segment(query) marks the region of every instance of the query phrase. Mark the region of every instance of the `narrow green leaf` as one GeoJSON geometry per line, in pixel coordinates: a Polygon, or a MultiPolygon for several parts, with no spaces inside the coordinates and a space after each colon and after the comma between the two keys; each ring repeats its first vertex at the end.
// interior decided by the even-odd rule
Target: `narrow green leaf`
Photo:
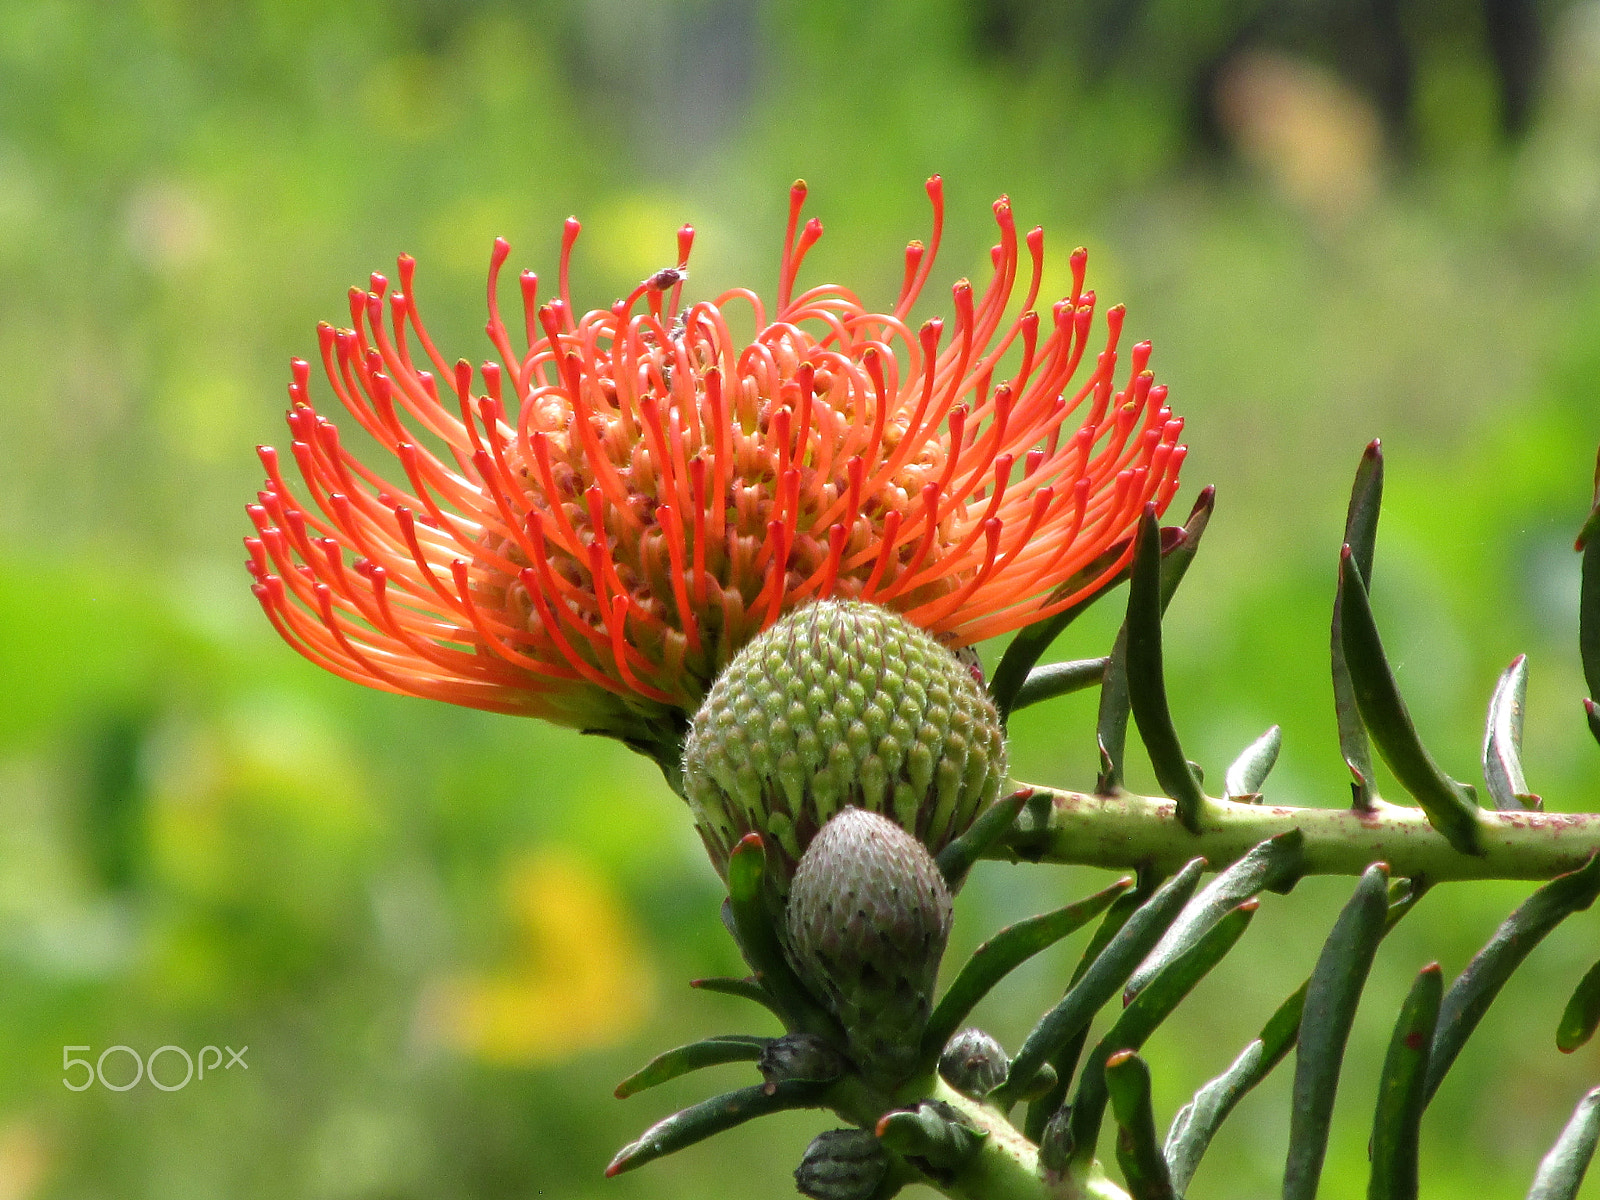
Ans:
{"type": "Polygon", "coordinates": [[[790,1081],[771,1085],[755,1085],[706,1100],[665,1119],[649,1129],[641,1137],[618,1152],[606,1169],[605,1176],[612,1177],[631,1170],[757,1117],[784,1110],[821,1107],[827,1086],[810,1082],[790,1081]]]}
{"type": "Polygon", "coordinates": [[[1429,1051],[1439,1012],[1443,990],[1440,966],[1434,962],[1420,971],[1399,1013],[1381,1075],[1372,1136],[1368,1200],[1416,1200],[1418,1193],[1419,1126],[1425,1105],[1424,1088],[1429,1051]]]}
{"type": "Polygon", "coordinates": [[[1193,893],[1205,864],[1202,858],[1193,859],[1131,916],[1059,1004],[1041,1019],[1029,1035],[1013,1061],[1006,1081],[990,1095],[990,1100],[1003,1110],[1025,1092],[1041,1065],[1089,1023],[1097,1011],[1114,996],[1133,969],[1150,951],[1193,893]]]}
{"type": "Polygon", "coordinates": [[[1543,806],[1539,797],[1530,793],[1525,780],[1521,763],[1522,728],[1527,679],[1526,655],[1518,655],[1499,678],[1488,711],[1482,757],[1485,781],[1496,808],[1501,811],[1538,810],[1543,806]]]}
{"type": "Polygon", "coordinates": [[[1585,1045],[1592,1037],[1600,1021],[1600,962],[1596,962],[1579,982],[1567,1004],[1558,1025],[1557,1046],[1562,1053],[1571,1053],[1585,1045]]]}
{"type": "Polygon", "coordinates": [[[1600,696],[1600,537],[1595,534],[1600,528],[1600,456],[1597,456],[1594,497],[1589,514],[1574,546],[1582,555],[1579,616],[1579,643],[1580,657],[1590,697],[1600,696]]]}
{"type": "Polygon", "coordinates": [[[1231,950],[1248,927],[1260,903],[1253,898],[1244,901],[1189,944],[1186,950],[1173,958],[1125,1008],[1086,1060],[1072,1104],[1072,1131],[1076,1157],[1086,1164],[1093,1159],[1107,1096],[1108,1082],[1103,1065],[1111,1055],[1121,1051],[1136,1051],[1210,970],[1231,950]]]}
{"type": "MultiPolygon", "coordinates": [[[[1122,777],[1127,725],[1130,713],[1126,662],[1128,631],[1125,622],[1115,641],[1102,681],[1096,731],[1101,770],[1095,787],[1098,794],[1111,794],[1119,787],[1122,777]]],[[[1161,582],[1162,612],[1166,608],[1193,560],[1214,507],[1214,488],[1206,487],[1197,498],[1184,527],[1163,529],[1161,582]]]]}
{"type": "Polygon", "coordinates": [[[978,948],[960,970],[932,1013],[924,1033],[923,1056],[931,1062],[936,1059],[979,1001],[1000,980],[1025,961],[1064,938],[1101,913],[1133,884],[1132,877],[1120,880],[1094,895],[1055,911],[1018,922],[1003,929],[978,948]]]}
{"type": "MultiPolygon", "coordinates": [[[[1287,1055],[1296,1042],[1309,979],[1279,1006],[1256,1040],[1252,1041],[1225,1072],[1202,1087],[1178,1114],[1169,1131],[1165,1150],[1177,1189],[1185,1191],[1214,1134],[1242,1097],[1260,1083],[1287,1055]]],[[[1427,889],[1408,879],[1395,880],[1388,889],[1384,934],[1412,909],[1427,889]]]]}
{"type": "Polygon", "coordinates": [[[1422,744],[1391,673],[1352,550],[1347,546],[1342,558],[1341,575],[1344,603],[1342,632],[1347,664],[1361,717],[1389,768],[1422,808],[1430,823],[1461,853],[1482,854],[1479,814],[1473,789],[1446,776],[1422,744]]]}
{"type": "Polygon", "coordinates": [[[1596,1088],[1583,1096],[1554,1146],[1541,1162],[1528,1195],[1528,1200],[1575,1200],[1600,1136],[1600,1088],[1596,1088]]]}
{"type": "Polygon", "coordinates": [[[1316,1195],[1346,1043],[1361,993],[1386,924],[1388,905],[1387,865],[1378,862],[1367,869],[1333,927],[1310,978],[1300,1025],[1291,1114],[1290,1141],[1283,1185],[1284,1200],[1311,1200],[1316,1195]]]}
{"type": "Polygon", "coordinates": [[[753,1001],[766,1008],[781,1020],[783,1015],[775,999],[756,977],[737,978],[733,977],[710,977],[690,981],[690,986],[698,990],[734,996],[753,1001]]]}
{"type": "Polygon", "coordinates": [[[971,865],[1010,830],[1022,809],[1033,794],[1032,789],[1024,789],[996,801],[985,810],[969,828],[940,851],[936,861],[952,893],[959,890],[971,865]]]}
{"type": "Polygon", "coordinates": [[[1010,710],[1014,712],[1036,703],[1100,685],[1109,658],[1103,656],[1098,658],[1046,664],[1030,671],[1017,693],[1010,710]]]}
{"type": "Polygon", "coordinates": [[[978,1153],[988,1135],[969,1124],[956,1109],[940,1101],[924,1101],[915,1108],[891,1111],[881,1118],[876,1127],[877,1137],[887,1148],[903,1156],[924,1160],[938,1171],[959,1171],[978,1153]]]}
{"type": "Polygon", "coordinates": [[[1586,718],[1589,730],[1596,741],[1600,743],[1600,706],[1597,706],[1594,700],[1585,697],[1584,704],[1586,718]]]}
{"type": "Polygon", "coordinates": [[[1232,801],[1249,803],[1259,798],[1260,789],[1277,760],[1282,742],[1282,732],[1279,726],[1273,725],[1258,738],[1247,746],[1229,767],[1225,775],[1225,797],[1232,801]]]}
{"type": "MultiPolygon", "coordinates": [[[[1024,1123],[1024,1132],[1029,1139],[1038,1143],[1048,1123],[1064,1102],[1088,1035],[1087,1024],[1046,1059],[1055,1074],[1055,1083],[1029,1104],[1024,1123]]],[[[1077,984],[1133,913],[1144,905],[1161,881],[1141,873],[1135,887],[1125,892],[1114,901],[1081,954],[1063,994],[1077,984]]]]}
{"type": "Polygon", "coordinates": [[[1474,957],[1446,993],[1432,1047],[1428,1071],[1427,1096],[1430,1100],[1459,1052],[1512,973],[1548,933],[1574,912],[1586,910],[1600,894],[1600,854],[1576,871],[1558,877],[1538,889],[1501,924],[1484,948],[1474,957]]]}
{"type": "MultiPolygon", "coordinates": [[[[1126,579],[1127,571],[1124,567],[1097,591],[1058,614],[1024,627],[1016,633],[998,663],[988,686],[990,695],[1003,721],[1017,706],[1017,698],[1034,666],[1060,634],[1091,605],[1126,579]]],[[[1127,554],[1128,542],[1122,541],[1114,544],[1062,584],[1056,592],[1064,597],[1083,587],[1127,554]]]]}
{"type": "Polygon", "coordinates": [[[737,1061],[756,1061],[774,1038],[741,1035],[721,1035],[674,1048],[658,1056],[618,1085],[614,1092],[616,1098],[623,1099],[698,1069],[737,1061]]]}
{"type": "Polygon", "coordinates": [[[1154,504],[1147,504],[1136,538],[1126,621],[1128,702],[1161,789],[1176,802],[1178,819],[1192,832],[1198,833],[1206,797],[1184,754],[1171,717],[1164,684],[1161,620],[1164,609],[1161,592],[1160,534],[1154,504]]]}
{"type": "MultiPolygon", "coordinates": [[[[1359,714],[1346,660],[1342,633],[1343,580],[1336,592],[1331,627],[1332,679],[1341,752],[1352,775],[1355,808],[1363,810],[1372,808],[1374,774],[1366,731],[1359,714]]],[[[1343,544],[1350,546],[1363,580],[1372,579],[1376,533],[1383,488],[1383,462],[1380,442],[1375,438],[1366,448],[1356,474],[1347,513],[1343,544]]]]}
{"type": "Polygon", "coordinates": [[[1212,926],[1237,909],[1240,904],[1265,889],[1280,889],[1297,881],[1303,865],[1303,834],[1296,828],[1263,841],[1207,884],[1188,904],[1144,962],[1135,970],[1124,991],[1125,1004],[1173,960],[1195,944],[1212,926]]]}
{"type": "Polygon", "coordinates": [[[1149,1069],[1143,1059],[1130,1050],[1117,1052],[1104,1063],[1103,1071],[1118,1127],[1117,1157],[1131,1197],[1135,1200],[1173,1200],[1175,1195],[1165,1159],[1158,1144],[1150,1096],[1151,1088],[1149,1069]]]}
{"type": "Polygon", "coordinates": [[[789,1030],[813,1033],[838,1041],[837,1023],[814,1000],[787,963],[776,934],[765,898],[766,851],[760,835],[750,832],[736,844],[728,860],[729,905],[741,951],[757,977],[774,1001],[774,1008],[789,1030]]]}
{"type": "Polygon", "coordinates": [[[1296,1040],[1308,983],[1303,983],[1275,1012],[1257,1038],[1250,1043],[1226,1071],[1203,1086],[1175,1118],[1169,1130],[1164,1150],[1175,1188],[1180,1192],[1186,1190],[1215,1132],[1245,1094],[1252,1090],[1286,1057],[1296,1040]]]}

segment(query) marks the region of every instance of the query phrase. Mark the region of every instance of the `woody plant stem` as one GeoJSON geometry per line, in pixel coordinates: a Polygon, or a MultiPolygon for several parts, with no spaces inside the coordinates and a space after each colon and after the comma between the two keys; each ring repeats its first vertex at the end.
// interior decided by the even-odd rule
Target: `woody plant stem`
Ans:
{"type": "Polygon", "coordinates": [[[1580,867],[1600,849],[1600,814],[1477,810],[1483,854],[1471,855],[1456,850],[1418,808],[1374,800],[1372,809],[1292,807],[1209,798],[1200,810],[1198,833],[1179,823],[1174,800],[1122,792],[1107,796],[1037,787],[1023,787],[1031,795],[1010,834],[990,852],[991,857],[1171,873],[1196,856],[1204,856],[1213,870],[1226,866],[1269,837],[1297,828],[1303,834],[1303,873],[1359,875],[1372,861],[1388,862],[1394,876],[1422,877],[1431,883],[1473,879],[1548,879],[1580,867]]]}

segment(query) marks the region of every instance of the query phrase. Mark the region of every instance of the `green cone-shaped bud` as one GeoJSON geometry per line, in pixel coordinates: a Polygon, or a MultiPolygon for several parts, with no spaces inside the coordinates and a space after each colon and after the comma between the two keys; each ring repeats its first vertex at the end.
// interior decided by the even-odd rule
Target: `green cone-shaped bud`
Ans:
{"type": "Polygon", "coordinates": [[[821,1133],[811,1142],[794,1174],[798,1191],[813,1200],[873,1200],[888,1171],[890,1158],[873,1132],[861,1129],[838,1129],[821,1133]]]}
{"type": "Polygon", "coordinates": [[[981,1099],[1004,1081],[1009,1067],[1009,1060],[1004,1050],[995,1039],[980,1029],[969,1027],[953,1036],[941,1054],[938,1067],[940,1075],[956,1090],[975,1099],[981,1099]]]}
{"type": "Polygon", "coordinates": [[[1039,1144],[1038,1157],[1040,1166],[1049,1172],[1059,1175],[1067,1169],[1075,1148],[1075,1139],[1072,1130],[1072,1109],[1070,1105],[1062,1105],[1049,1118],[1039,1144]]]}
{"type": "Polygon", "coordinates": [[[840,1077],[847,1067],[840,1053],[822,1039],[811,1034],[797,1033],[774,1039],[761,1051],[756,1065],[770,1091],[779,1083],[790,1081],[829,1082],[840,1077]]]}
{"type": "Polygon", "coordinates": [[[684,784],[702,836],[720,872],[738,838],[753,830],[767,841],[778,897],[811,838],[834,814],[849,805],[884,814],[936,852],[969,827],[979,812],[996,799],[1005,773],[1004,741],[998,715],[971,667],[925,632],[886,608],[859,602],[822,601],[794,611],[746,645],[719,676],[693,721],[685,746],[684,784]]]}
{"type": "Polygon", "coordinates": [[[915,1067],[922,1032],[930,1012],[935,980],[951,924],[951,897],[936,862],[921,843],[885,816],[849,807],[828,822],[807,849],[793,878],[786,911],[787,947],[799,977],[829,1006],[845,1031],[848,1052],[862,1072],[875,1080],[897,1082],[915,1067]]]}

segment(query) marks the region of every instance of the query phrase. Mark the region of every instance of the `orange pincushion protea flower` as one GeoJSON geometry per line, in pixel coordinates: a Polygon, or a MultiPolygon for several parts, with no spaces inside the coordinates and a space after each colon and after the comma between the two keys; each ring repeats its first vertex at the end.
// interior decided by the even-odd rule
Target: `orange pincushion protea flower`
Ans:
{"type": "Polygon", "coordinates": [[[1086,251],[1072,253],[1073,292],[1042,315],[1034,308],[1044,259],[1041,229],[1024,238],[1032,270],[1018,316],[1005,316],[1019,276],[1019,240],[1008,200],[997,200],[993,276],[979,294],[965,279],[953,285],[953,322],[906,323],[931,270],[943,222],[942,188],[934,177],[932,241],[907,246],[902,291],[891,313],[870,312],[849,290],[828,284],[794,295],[795,277],[822,224],[800,221],[805,185],[794,185],[774,314],[748,289],[681,306],[692,228],[679,231],[679,266],[659,272],[609,309],[576,316],[567,281],[577,221],[566,223],[557,298],[539,303],[537,276],[521,275],[527,351],[515,350],[497,303],[497,280],[510,248],[497,239],[489,275],[487,332],[500,358],[477,368],[441,357],[418,316],[410,257],[399,259],[400,291],[375,274],[369,290],[351,289],[351,328],[319,327],[322,363],[333,391],[359,427],[399,462],[387,479],[355,456],[311,400],[308,363],[294,360],[288,419],[300,480],[291,488],[271,447],[260,450],[268,475],[247,540],[255,593],[280,634],[311,661],[351,680],[390,691],[548,719],[658,745],[673,740],[717,673],[746,641],[793,607],[828,596],[888,605],[955,647],[1008,631],[1063,610],[1106,584],[1127,557],[1080,577],[1106,550],[1126,545],[1145,502],[1164,510],[1177,488],[1181,427],[1148,369],[1149,343],[1135,344],[1125,388],[1113,384],[1123,308],[1105,314],[1109,334],[1085,380],[1071,384],[1089,344],[1095,297],[1083,288],[1086,251]],[[747,345],[733,338],[726,312],[749,305],[757,332],[747,345]]]}

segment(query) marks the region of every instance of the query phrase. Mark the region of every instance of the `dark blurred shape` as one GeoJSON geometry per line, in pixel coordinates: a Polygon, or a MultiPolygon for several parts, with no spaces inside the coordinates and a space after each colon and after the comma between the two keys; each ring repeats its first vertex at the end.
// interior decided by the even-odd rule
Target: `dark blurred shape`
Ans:
{"type": "Polygon", "coordinates": [[[1545,59],[1545,16],[1533,0],[1444,0],[1430,5],[1409,0],[1246,0],[1242,4],[1219,0],[1153,10],[1146,0],[1098,0],[1067,7],[1047,0],[967,0],[968,43],[977,56],[1030,64],[1065,59],[1090,86],[1120,70],[1137,70],[1141,78],[1187,81],[1177,89],[1189,95],[1191,136],[1197,148],[1218,153],[1229,148],[1217,110],[1217,86],[1237,56],[1271,50],[1322,64],[1370,100],[1381,116],[1391,147],[1404,159],[1414,148],[1418,64],[1436,56],[1429,52],[1459,43],[1461,29],[1477,31],[1498,95],[1501,135],[1518,139],[1528,129],[1545,59]]]}
{"type": "Polygon", "coordinates": [[[144,877],[148,851],[147,823],[148,791],[139,760],[152,723],[147,711],[131,709],[105,712],[93,719],[81,737],[81,761],[83,765],[82,818],[83,850],[93,877],[107,891],[126,894],[137,890],[144,877]]]}

